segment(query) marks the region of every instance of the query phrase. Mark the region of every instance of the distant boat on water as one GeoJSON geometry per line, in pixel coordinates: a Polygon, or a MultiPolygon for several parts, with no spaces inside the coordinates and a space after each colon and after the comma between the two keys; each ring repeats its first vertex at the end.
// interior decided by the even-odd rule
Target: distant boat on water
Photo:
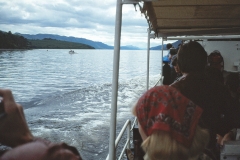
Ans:
{"type": "Polygon", "coordinates": [[[70,49],[69,54],[74,54],[77,53],[73,51],[75,50],[71,50],[70,49]]]}

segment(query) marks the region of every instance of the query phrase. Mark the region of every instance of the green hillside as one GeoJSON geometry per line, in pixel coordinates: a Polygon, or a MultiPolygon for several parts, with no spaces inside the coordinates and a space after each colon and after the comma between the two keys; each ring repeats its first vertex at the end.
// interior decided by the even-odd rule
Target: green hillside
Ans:
{"type": "Polygon", "coordinates": [[[94,48],[88,45],[83,44],[79,43],[70,42],[57,40],[49,38],[46,38],[42,40],[28,40],[30,43],[30,48],[35,49],[94,49],[94,48]]]}

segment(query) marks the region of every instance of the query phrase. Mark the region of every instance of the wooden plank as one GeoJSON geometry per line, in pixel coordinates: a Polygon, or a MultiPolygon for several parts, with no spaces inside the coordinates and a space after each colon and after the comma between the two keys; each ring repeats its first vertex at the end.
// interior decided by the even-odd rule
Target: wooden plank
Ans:
{"type": "MultiPolygon", "coordinates": [[[[150,2],[154,5],[152,6],[178,6],[185,5],[183,6],[190,5],[233,5],[240,4],[240,0],[158,0],[160,1],[156,1],[150,2]]],[[[147,3],[146,1],[145,3],[147,3]]]]}
{"type": "Polygon", "coordinates": [[[239,27],[240,25],[240,20],[238,19],[200,19],[163,19],[159,20],[158,18],[157,24],[157,28],[166,29],[180,29],[197,28],[218,28],[235,27],[239,27]]]}
{"type": "Polygon", "coordinates": [[[171,36],[182,35],[186,35],[219,34],[240,34],[240,0],[160,0],[157,2],[144,2],[144,10],[147,14],[152,25],[152,29],[157,33],[163,34],[171,36]],[[160,7],[153,7],[158,6],[160,7]]]}
{"type": "Polygon", "coordinates": [[[240,35],[240,27],[236,28],[228,28],[212,29],[186,29],[168,29],[169,30],[161,29],[157,29],[158,35],[159,36],[165,36],[163,37],[172,36],[193,35],[225,35],[240,35]]]}
{"type": "Polygon", "coordinates": [[[203,18],[210,18],[208,19],[216,18],[221,19],[223,18],[234,19],[238,18],[240,21],[240,5],[232,5],[228,6],[184,6],[164,7],[156,7],[154,8],[155,14],[158,19],[163,19],[161,18],[167,19],[172,18],[176,19],[177,18],[185,18],[183,19],[190,18],[196,18],[194,19],[203,18]]]}
{"type": "Polygon", "coordinates": [[[237,28],[206,28],[202,29],[202,28],[186,29],[160,29],[159,27],[158,31],[164,33],[170,32],[174,33],[175,32],[181,32],[179,31],[184,32],[188,32],[203,31],[219,31],[224,32],[234,30],[234,32],[240,32],[240,27],[235,27],[237,28]]]}

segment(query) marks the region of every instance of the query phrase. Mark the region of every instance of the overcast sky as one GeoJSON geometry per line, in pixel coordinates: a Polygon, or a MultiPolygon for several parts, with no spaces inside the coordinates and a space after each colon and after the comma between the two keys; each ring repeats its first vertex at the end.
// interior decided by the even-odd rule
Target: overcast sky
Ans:
{"type": "MultiPolygon", "coordinates": [[[[14,33],[18,32],[24,34],[55,34],[63,36],[71,36],[81,38],[85,38],[90,40],[97,41],[113,46],[114,42],[115,21],[116,9],[116,0],[53,0],[0,0],[0,30],[14,33]]],[[[138,8],[136,12],[133,5],[127,4],[129,5],[123,5],[122,30],[121,45],[131,45],[143,48],[147,48],[147,31],[148,25],[144,15],[142,15],[138,8]]],[[[156,46],[162,43],[160,39],[155,40],[151,40],[151,46],[156,46]]]]}

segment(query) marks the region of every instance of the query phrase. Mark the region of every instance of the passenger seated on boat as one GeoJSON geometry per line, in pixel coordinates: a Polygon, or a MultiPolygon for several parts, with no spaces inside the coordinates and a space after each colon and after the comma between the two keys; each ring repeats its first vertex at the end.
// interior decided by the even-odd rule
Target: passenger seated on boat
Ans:
{"type": "MultiPolygon", "coordinates": [[[[173,79],[173,82],[178,81],[178,80],[182,75],[182,74],[178,66],[177,61],[177,55],[176,55],[172,57],[172,62],[171,62],[174,69],[176,73],[176,75],[175,79],[173,79]]],[[[175,77],[171,77],[173,78],[175,77]]]]}
{"type": "MultiPolygon", "coordinates": [[[[177,62],[179,69],[183,74],[183,78],[186,77],[187,74],[192,73],[200,73],[204,72],[206,76],[207,77],[213,80],[220,81],[218,82],[223,83],[224,81],[223,75],[221,71],[211,66],[207,66],[207,62],[208,58],[206,51],[204,49],[198,42],[194,41],[191,41],[187,43],[182,45],[179,50],[177,56],[177,62]]],[[[177,80],[178,82],[181,78],[178,80],[177,80]]]]}
{"type": "Polygon", "coordinates": [[[177,55],[177,50],[174,48],[170,48],[169,57],[170,61],[171,73],[171,83],[173,83],[176,78],[177,74],[172,64],[173,60],[177,55]]]}
{"type": "Polygon", "coordinates": [[[65,143],[61,143],[57,144],[43,139],[34,137],[28,127],[24,114],[22,106],[16,103],[12,94],[10,90],[4,90],[0,89],[0,95],[2,98],[2,103],[0,103],[0,107],[2,111],[0,118],[0,143],[7,146],[12,147],[12,149],[0,153],[0,159],[9,160],[50,160],[80,160],[82,159],[76,148],[69,146],[65,143]]]}
{"type": "Polygon", "coordinates": [[[133,114],[137,117],[138,121],[139,129],[140,134],[143,140],[142,147],[145,152],[144,160],[177,160],[202,159],[204,149],[208,143],[209,139],[209,134],[207,130],[202,128],[198,125],[201,115],[203,111],[202,108],[196,105],[191,101],[174,88],[169,86],[158,86],[149,90],[139,99],[137,103],[133,109],[133,114]]]}
{"type": "MultiPolygon", "coordinates": [[[[235,101],[235,102],[240,108],[239,95],[239,74],[237,73],[231,73],[227,75],[225,81],[225,85],[229,91],[231,95],[235,101]]],[[[219,145],[223,145],[225,141],[234,140],[236,139],[237,129],[238,128],[235,128],[231,130],[226,134],[223,137],[219,135],[218,134],[217,138],[219,145]]],[[[240,128],[240,126],[237,127],[240,128]]]]}
{"type": "Polygon", "coordinates": [[[237,127],[240,123],[239,120],[238,115],[240,115],[239,107],[234,101],[225,87],[222,81],[222,74],[211,68],[206,67],[207,65],[207,54],[203,47],[197,42],[191,41],[189,43],[183,44],[178,52],[178,62],[179,68],[183,75],[178,81],[171,85],[176,88],[184,95],[198,105],[204,110],[201,122],[201,126],[208,129],[210,132],[210,141],[207,147],[215,156],[216,159],[219,159],[220,150],[216,147],[216,134],[223,136],[229,132],[233,128],[237,127]]]}
{"type": "Polygon", "coordinates": [[[172,44],[170,43],[169,42],[166,46],[166,49],[169,50],[168,53],[167,57],[171,56],[170,55],[170,48],[174,48],[172,44]]]}
{"type": "Polygon", "coordinates": [[[240,123],[240,117],[239,119],[240,112],[240,108],[238,104],[234,100],[227,89],[222,83],[218,83],[210,78],[203,72],[197,72],[195,73],[189,73],[184,79],[179,81],[171,86],[174,87],[178,90],[185,96],[191,100],[197,105],[201,107],[203,111],[199,125],[204,128],[208,129],[210,133],[210,141],[207,147],[215,156],[218,159],[220,152],[216,146],[217,143],[216,138],[217,133],[222,136],[228,133],[232,129],[238,127],[240,123]]]}
{"type": "Polygon", "coordinates": [[[169,42],[166,46],[167,50],[168,50],[174,46],[170,43],[169,42]]]}
{"type": "Polygon", "coordinates": [[[177,80],[179,80],[184,79],[187,75],[188,74],[194,72],[204,72],[205,68],[207,65],[207,54],[203,47],[197,42],[195,41],[191,41],[187,43],[182,45],[179,50],[177,56],[178,60],[177,62],[180,70],[183,75],[182,77],[177,80]]]}
{"type": "Polygon", "coordinates": [[[169,64],[169,61],[167,60],[163,60],[164,65],[163,66],[163,85],[170,85],[172,83],[171,80],[171,68],[169,64]]]}
{"type": "Polygon", "coordinates": [[[169,60],[172,61],[172,57],[177,54],[177,50],[174,48],[170,48],[169,53],[169,60]]]}
{"type": "Polygon", "coordinates": [[[218,50],[215,50],[209,54],[208,59],[208,65],[213,67],[221,71],[222,73],[224,69],[224,62],[223,58],[221,54],[218,50]]]}

